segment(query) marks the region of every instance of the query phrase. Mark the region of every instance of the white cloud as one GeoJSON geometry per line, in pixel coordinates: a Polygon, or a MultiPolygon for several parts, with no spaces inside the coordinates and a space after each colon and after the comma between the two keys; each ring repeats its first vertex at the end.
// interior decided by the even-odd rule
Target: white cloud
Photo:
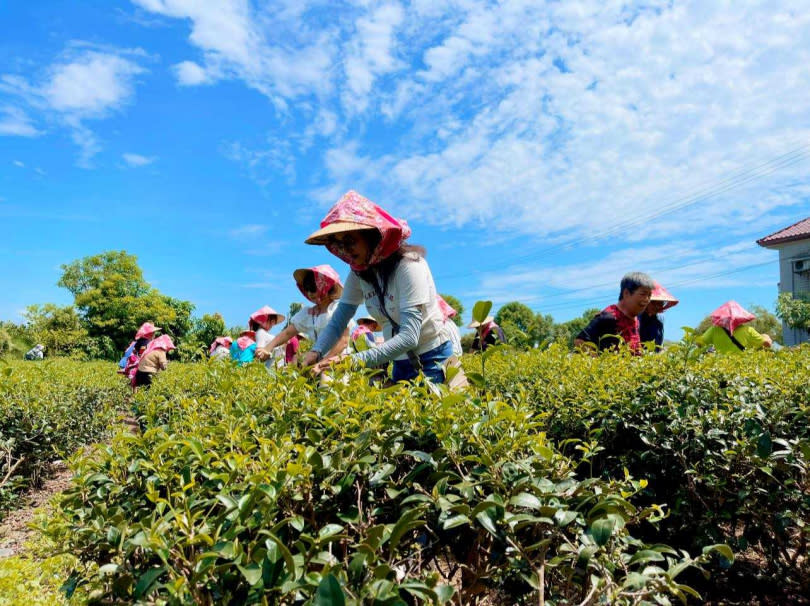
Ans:
{"type": "Polygon", "coordinates": [[[381,5],[373,9],[372,13],[357,20],[355,34],[350,38],[348,54],[344,63],[344,68],[347,78],[347,89],[344,93],[344,104],[351,112],[363,112],[369,105],[370,93],[377,77],[396,70],[401,65],[394,55],[396,45],[395,30],[403,22],[404,12],[401,6],[395,2],[381,5]]]}
{"type": "Polygon", "coordinates": [[[145,71],[132,61],[119,56],[92,51],[88,51],[70,61],[57,64],[51,67],[48,80],[41,89],[40,93],[55,111],[81,118],[101,117],[110,111],[120,108],[134,96],[134,76],[145,71]]]}
{"type": "MultiPolygon", "coordinates": [[[[433,17],[440,25],[440,38],[408,50],[408,57],[421,56],[424,67],[384,85],[377,93],[396,137],[383,149],[363,133],[334,141],[323,162],[332,178],[314,193],[348,181],[365,190],[398,192],[399,213],[436,223],[484,226],[509,233],[527,233],[539,239],[606,232],[613,241],[636,238],[639,226],[665,208],[694,207],[654,221],[660,238],[696,229],[684,216],[698,220],[700,228],[747,229],[775,209],[800,205],[807,195],[795,185],[808,184],[810,103],[799,83],[810,79],[810,16],[784,3],[739,2],[734,5],[692,2],[628,4],[527,2],[496,3],[475,2],[439,4],[444,9],[433,17]],[[780,155],[793,150],[792,162],[776,160],[780,155]]],[[[413,31],[415,14],[408,12],[402,29],[413,31]]]]}
{"type": "Polygon", "coordinates": [[[766,250],[753,246],[750,238],[717,248],[709,247],[693,241],[678,241],[627,248],[614,252],[595,260],[566,262],[566,257],[571,252],[561,247],[554,252],[548,251],[535,258],[547,260],[554,257],[553,266],[539,267],[526,257],[521,263],[482,274],[473,295],[486,297],[497,303],[519,300],[545,312],[595,305],[618,294],[618,283],[627,271],[644,271],[674,292],[695,288],[748,287],[752,285],[751,275],[767,275],[766,283],[770,283],[777,263],[775,257],[766,250]]]}
{"type": "Polygon", "coordinates": [[[14,160],[12,163],[16,166],[20,168],[24,168],[25,166],[26,165],[22,162],[18,160],[14,160]]]}
{"type": "Polygon", "coordinates": [[[43,133],[35,127],[27,114],[18,108],[7,106],[0,109],[2,116],[0,119],[0,136],[13,136],[34,137],[43,133]]]}
{"type": "MultiPolygon", "coordinates": [[[[131,58],[147,56],[141,49],[113,49],[74,42],[68,48],[63,57],[52,64],[39,79],[32,81],[17,75],[5,74],[0,79],[0,92],[17,97],[25,102],[31,110],[38,112],[46,119],[67,127],[73,140],[80,148],[79,166],[89,167],[93,157],[102,149],[96,134],[85,125],[86,121],[106,118],[112,113],[120,110],[134,99],[136,77],[146,71],[131,58]]],[[[7,118],[0,123],[0,134],[19,134],[27,136],[39,134],[23,112],[6,108],[7,118]]]]}
{"type": "Polygon", "coordinates": [[[157,156],[145,156],[137,154],[131,153],[124,153],[122,156],[127,165],[131,167],[140,167],[145,166],[151,164],[157,160],[157,156]]]}
{"type": "Polygon", "coordinates": [[[281,109],[286,109],[286,99],[309,93],[314,90],[326,91],[330,88],[331,59],[335,51],[326,35],[299,27],[300,11],[289,11],[289,6],[268,4],[256,11],[248,0],[225,0],[215,3],[198,2],[191,0],[133,0],[137,5],[150,12],[177,19],[187,19],[191,22],[190,43],[203,52],[203,63],[185,61],[174,67],[180,84],[187,85],[207,83],[224,78],[238,78],[268,97],[281,109]]]}
{"type": "Polygon", "coordinates": [[[212,82],[213,80],[206,70],[196,63],[191,61],[184,61],[174,66],[174,70],[179,83],[184,86],[194,86],[212,82]]]}

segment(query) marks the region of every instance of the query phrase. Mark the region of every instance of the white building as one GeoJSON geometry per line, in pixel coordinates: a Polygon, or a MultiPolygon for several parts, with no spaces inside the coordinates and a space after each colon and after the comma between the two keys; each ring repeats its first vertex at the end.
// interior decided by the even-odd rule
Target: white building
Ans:
{"type": "MultiPolygon", "coordinates": [[[[756,242],[761,246],[779,251],[780,273],[780,280],[778,285],[780,293],[787,292],[795,296],[801,293],[810,293],[810,216],[796,223],[760,239],[756,242]]],[[[809,336],[807,331],[792,329],[783,324],[784,345],[789,346],[808,341],[809,336]]]]}

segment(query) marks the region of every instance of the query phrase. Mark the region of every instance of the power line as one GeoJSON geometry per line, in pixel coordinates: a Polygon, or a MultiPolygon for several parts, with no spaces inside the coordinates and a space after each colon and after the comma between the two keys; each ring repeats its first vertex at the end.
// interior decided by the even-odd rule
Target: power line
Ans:
{"type": "MultiPolygon", "coordinates": [[[[753,264],[722,272],[718,272],[701,276],[678,282],[667,284],[668,288],[675,288],[701,282],[715,278],[742,272],[772,264],[778,263],[778,259],[769,261],[753,264]]],[[[589,299],[585,301],[582,299],[575,299],[575,302],[568,302],[558,303],[547,306],[542,306],[542,309],[532,308],[537,313],[544,313],[550,310],[555,310],[566,309],[574,307],[587,307],[591,305],[597,305],[604,302],[604,297],[597,299],[589,299]]],[[[619,285],[612,281],[611,283],[601,284],[604,286],[612,284],[619,285]]],[[[588,290],[589,289],[577,289],[577,291],[588,290]]],[[[687,267],[688,265],[682,266],[687,267]]]]}
{"type": "MultiPolygon", "coordinates": [[[[742,169],[708,187],[701,186],[688,195],[677,198],[652,214],[627,220],[616,224],[605,230],[557,244],[523,255],[509,258],[510,264],[535,258],[541,255],[613,235],[695,204],[699,202],[722,194],[767,176],[779,170],[789,167],[810,157],[810,144],[805,144],[753,167],[742,169]]],[[[489,269],[494,269],[496,266],[485,268],[479,267],[469,271],[438,275],[437,279],[456,279],[476,274],[489,269]]]]}

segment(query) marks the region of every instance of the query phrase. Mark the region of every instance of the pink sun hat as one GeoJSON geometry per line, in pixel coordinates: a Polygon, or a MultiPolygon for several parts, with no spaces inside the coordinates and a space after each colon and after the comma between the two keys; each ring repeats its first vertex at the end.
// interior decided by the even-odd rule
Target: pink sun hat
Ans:
{"type": "Polygon", "coordinates": [[[678,304],[679,300],[672,295],[669,291],[656,281],[650,299],[652,301],[658,301],[663,303],[662,312],[678,304]]]}
{"type": "Polygon", "coordinates": [[[161,328],[155,326],[150,322],[144,322],[138,330],[135,335],[135,339],[145,338],[155,334],[156,331],[161,330],[161,328]]]}
{"type": "Polygon", "coordinates": [[[223,337],[217,337],[211,345],[209,350],[209,354],[211,354],[215,351],[218,346],[222,346],[228,348],[232,345],[233,339],[228,336],[223,337]]]}
{"type": "Polygon", "coordinates": [[[712,312],[710,317],[713,324],[726,329],[732,333],[741,325],[756,319],[756,316],[745,309],[735,301],[732,300],[725,303],[712,312]]]}
{"type": "Polygon", "coordinates": [[[272,316],[277,316],[277,325],[285,320],[285,316],[277,312],[272,308],[266,305],[261,308],[250,315],[250,320],[257,322],[259,324],[263,324],[272,316]]]}

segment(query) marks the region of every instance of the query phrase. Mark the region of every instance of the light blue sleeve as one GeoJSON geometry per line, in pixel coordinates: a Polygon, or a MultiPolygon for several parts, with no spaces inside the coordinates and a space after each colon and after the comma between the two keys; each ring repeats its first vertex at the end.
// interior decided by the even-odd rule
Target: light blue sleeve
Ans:
{"type": "Polygon", "coordinates": [[[416,349],[421,331],[422,319],[422,312],[418,305],[400,310],[400,328],[398,334],[378,347],[361,352],[352,355],[352,359],[363,363],[369,367],[377,367],[400,357],[408,352],[416,349]]]}
{"type": "Polygon", "coordinates": [[[318,352],[322,356],[330,351],[336,344],[354,315],[357,309],[358,305],[351,304],[341,300],[338,304],[328,324],[321,333],[311,350],[318,352]]]}

